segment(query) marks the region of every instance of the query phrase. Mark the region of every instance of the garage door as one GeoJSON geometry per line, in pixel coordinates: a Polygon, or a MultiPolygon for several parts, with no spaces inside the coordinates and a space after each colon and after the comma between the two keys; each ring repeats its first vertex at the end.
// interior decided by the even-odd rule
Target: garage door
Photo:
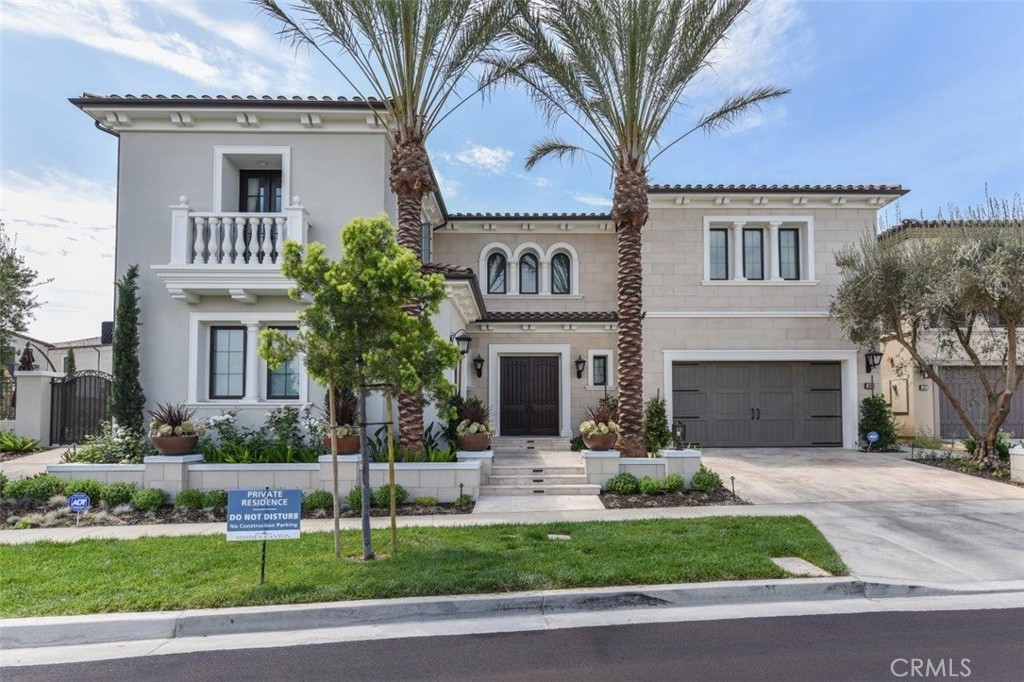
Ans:
{"type": "Polygon", "coordinates": [[[686,427],[685,440],[709,447],[727,447],[842,446],[842,388],[840,362],[792,362],[724,363],[673,363],[673,421],[681,421],[686,427]]]}
{"type": "MultiPolygon", "coordinates": [[[[979,377],[973,369],[965,367],[945,367],[940,370],[942,376],[979,428],[985,429],[988,422],[986,397],[979,377]]],[[[939,391],[940,413],[940,433],[943,438],[964,438],[969,434],[945,393],[939,391]]],[[[1012,398],[1010,414],[1001,429],[1020,437],[1024,437],[1024,400],[1019,392],[1012,398]]],[[[989,377],[1000,390],[1003,384],[999,368],[991,367],[987,370],[989,377]]]]}

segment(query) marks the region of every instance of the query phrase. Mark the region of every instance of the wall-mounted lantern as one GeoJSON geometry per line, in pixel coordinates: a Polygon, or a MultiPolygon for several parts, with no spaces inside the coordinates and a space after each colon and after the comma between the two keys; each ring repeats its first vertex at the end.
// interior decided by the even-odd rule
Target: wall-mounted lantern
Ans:
{"type": "Polygon", "coordinates": [[[466,334],[464,328],[450,334],[450,341],[451,341],[457,344],[462,355],[467,355],[469,351],[472,338],[466,334]]]}
{"type": "Polygon", "coordinates": [[[586,360],[579,355],[575,362],[576,371],[578,379],[582,378],[585,370],[586,364],[586,360]]]}
{"type": "Polygon", "coordinates": [[[865,369],[866,373],[872,373],[874,369],[878,367],[881,363],[883,355],[880,351],[870,351],[865,353],[865,369]]]}
{"type": "Polygon", "coordinates": [[[484,365],[484,360],[480,354],[478,353],[476,357],[472,361],[477,377],[480,378],[482,377],[482,372],[484,365]]]}

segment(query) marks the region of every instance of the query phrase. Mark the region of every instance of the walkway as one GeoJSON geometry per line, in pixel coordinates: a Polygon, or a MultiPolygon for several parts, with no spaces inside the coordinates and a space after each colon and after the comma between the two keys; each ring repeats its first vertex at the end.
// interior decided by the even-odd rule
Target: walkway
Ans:
{"type": "Polygon", "coordinates": [[[10,460],[0,462],[0,470],[12,480],[24,477],[28,477],[45,472],[46,464],[55,464],[60,462],[63,454],[67,451],[69,447],[57,447],[10,460]]]}

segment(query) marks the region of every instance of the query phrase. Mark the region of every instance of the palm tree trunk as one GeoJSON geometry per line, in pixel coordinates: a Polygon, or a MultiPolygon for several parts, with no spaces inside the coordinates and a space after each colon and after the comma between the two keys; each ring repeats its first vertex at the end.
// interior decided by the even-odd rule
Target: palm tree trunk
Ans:
{"type": "Polygon", "coordinates": [[[622,430],[619,448],[623,456],[640,457],[646,455],[642,430],[643,404],[643,378],[642,279],[641,230],[648,218],[647,176],[645,169],[619,167],[616,173],[611,217],[616,227],[618,243],[617,304],[618,328],[617,348],[618,356],[618,397],[619,423],[622,430]]]}
{"type": "MultiPolygon", "coordinates": [[[[422,262],[422,198],[434,189],[428,156],[423,141],[413,136],[408,141],[397,141],[392,150],[391,157],[390,183],[398,201],[398,219],[397,240],[399,245],[411,249],[422,262]]],[[[398,396],[399,420],[399,444],[404,450],[416,452],[422,450],[422,441],[424,429],[422,391],[412,392],[400,392],[398,396]]],[[[407,311],[412,315],[418,315],[418,309],[413,303],[407,311]]]]}

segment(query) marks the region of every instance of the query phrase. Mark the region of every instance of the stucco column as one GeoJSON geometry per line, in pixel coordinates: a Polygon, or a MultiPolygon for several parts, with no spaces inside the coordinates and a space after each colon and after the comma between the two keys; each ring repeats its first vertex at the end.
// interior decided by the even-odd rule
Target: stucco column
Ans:
{"type": "Polygon", "coordinates": [[[508,259],[508,270],[507,274],[508,282],[507,292],[511,295],[519,293],[519,273],[518,260],[514,260],[508,259]]]}
{"type": "Polygon", "coordinates": [[[733,260],[733,274],[732,279],[737,280],[744,280],[746,279],[743,273],[743,232],[744,222],[734,222],[732,226],[733,260]]]}
{"type": "Polygon", "coordinates": [[[246,328],[246,347],[245,386],[244,401],[258,402],[259,394],[258,350],[260,323],[247,323],[246,328]]]}
{"type": "Polygon", "coordinates": [[[769,243],[768,247],[770,274],[769,278],[772,280],[781,280],[780,267],[779,234],[779,228],[782,222],[771,222],[769,225],[769,243]]]}
{"type": "Polygon", "coordinates": [[[539,278],[540,278],[538,290],[540,294],[551,294],[550,277],[550,262],[545,260],[539,262],[539,278]]]}
{"type": "Polygon", "coordinates": [[[51,378],[63,376],[62,373],[45,370],[20,371],[15,369],[16,387],[16,399],[15,432],[19,436],[35,439],[46,445],[50,444],[51,400],[51,378]]]}
{"type": "Polygon", "coordinates": [[[182,195],[179,199],[179,205],[170,206],[171,214],[171,249],[169,261],[170,265],[184,265],[192,262],[192,252],[193,240],[190,239],[188,214],[190,210],[188,196],[182,195]]]}

